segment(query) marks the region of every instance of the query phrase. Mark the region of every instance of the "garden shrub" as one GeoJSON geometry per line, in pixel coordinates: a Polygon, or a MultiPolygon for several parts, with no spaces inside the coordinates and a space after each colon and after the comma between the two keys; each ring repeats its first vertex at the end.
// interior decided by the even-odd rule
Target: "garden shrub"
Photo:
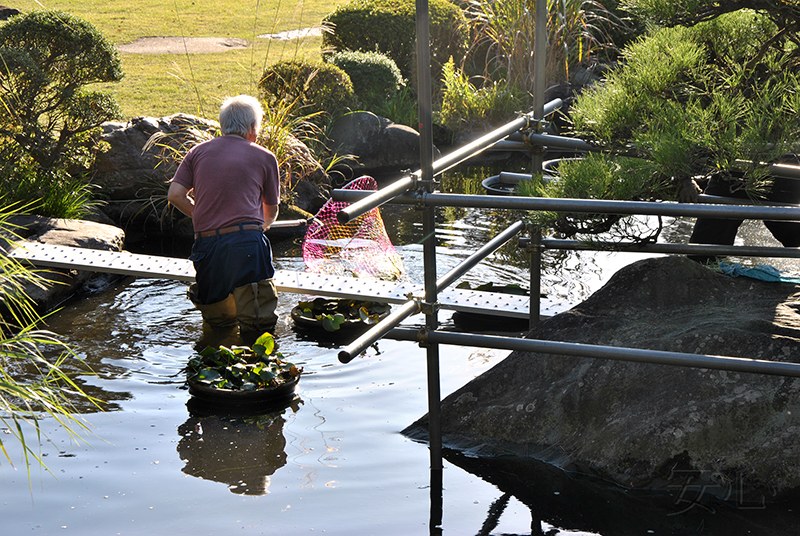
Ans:
{"type": "Polygon", "coordinates": [[[119,110],[112,96],[104,92],[84,90],[84,86],[95,83],[119,81],[123,75],[118,54],[114,45],[89,23],[63,12],[43,11],[13,17],[0,27],[0,148],[3,158],[0,174],[3,184],[0,195],[5,195],[11,200],[27,201],[46,198],[52,201],[47,211],[51,216],[66,216],[59,208],[59,198],[63,197],[64,210],[78,209],[88,198],[85,193],[76,199],[70,188],[76,187],[81,171],[90,167],[98,150],[103,148],[97,138],[101,123],[119,117],[119,110]],[[32,192],[33,199],[25,198],[26,192],[32,192]]]}
{"type": "Polygon", "coordinates": [[[258,86],[268,106],[276,100],[281,100],[291,105],[298,115],[311,116],[325,112],[334,115],[344,112],[355,104],[355,96],[352,83],[346,72],[334,65],[318,61],[291,60],[275,63],[266,69],[258,86]]]}
{"type": "Polygon", "coordinates": [[[393,98],[404,85],[404,81],[400,72],[394,61],[386,55],[376,52],[367,52],[346,50],[332,54],[325,60],[329,63],[335,65],[345,71],[353,84],[353,88],[363,107],[369,110],[382,106],[388,101],[393,98]]]}
{"type": "MultiPolygon", "coordinates": [[[[331,47],[338,51],[355,50],[367,52],[378,51],[393,59],[406,79],[416,79],[415,66],[416,10],[414,0],[355,0],[338,8],[323,20],[334,26],[334,32],[323,34],[323,48],[331,47]]],[[[432,76],[437,79],[442,68],[451,56],[458,62],[463,58],[467,47],[468,32],[462,10],[446,0],[431,0],[429,4],[430,24],[430,47],[432,76]]]]}
{"type": "MultiPolygon", "coordinates": [[[[764,164],[792,151],[800,136],[800,54],[775,37],[787,35],[768,16],[741,9],[689,27],[680,26],[661,28],[630,43],[623,52],[620,67],[608,73],[604,82],[580,94],[571,111],[574,133],[606,151],[607,163],[621,166],[620,177],[632,167],[623,164],[624,157],[635,156],[648,164],[637,168],[640,177],[628,183],[642,185],[639,191],[604,188],[584,191],[584,195],[609,199],[690,200],[695,181],[702,179],[743,177],[743,190],[756,199],[768,189],[770,181],[768,169],[764,164]]],[[[563,193],[584,182],[585,176],[598,175],[597,160],[588,158],[560,169],[559,186],[563,193]]],[[[582,225],[572,225],[572,233],[593,232],[582,225]]]]}

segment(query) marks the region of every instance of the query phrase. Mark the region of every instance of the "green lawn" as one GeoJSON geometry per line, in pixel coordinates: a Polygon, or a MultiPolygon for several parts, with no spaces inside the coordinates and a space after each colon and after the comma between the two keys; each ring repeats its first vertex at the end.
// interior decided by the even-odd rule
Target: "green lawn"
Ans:
{"type": "Polygon", "coordinates": [[[292,41],[269,41],[256,36],[317,25],[336,6],[332,0],[248,1],[216,0],[149,0],[145,3],[128,0],[20,0],[13,5],[23,11],[47,9],[62,10],[91,22],[107,37],[117,44],[130,43],[141,37],[234,37],[247,40],[251,45],[246,49],[207,54],[121,54],[125,76],[122,83],[106,86],[115,95],[123,111],[123,119],[141,115],[157,117],[182,112],[216,117],[219,102],[226,96],[241,93],[256,93],[255,85],[265,65],[279,60],[299,57],[320,59],[321,37],[314,37],[292,41]]]}

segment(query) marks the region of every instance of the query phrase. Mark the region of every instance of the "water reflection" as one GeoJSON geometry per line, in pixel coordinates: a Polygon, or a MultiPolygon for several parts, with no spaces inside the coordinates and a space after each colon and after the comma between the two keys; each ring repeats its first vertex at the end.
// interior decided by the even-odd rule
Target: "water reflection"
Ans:
{"type": "Polygon", "coordinates": [[[177,449],[180,459],[186,463],[181,470],[188,475],[225,484],[232,493],[246,495],[263,495],[269,493],[270,476],[286,464],[287,456],[285,451],[286,441],[283,434],[284,419],[281,412],[251,417],[223,416],[192,416],[178,428],[180,438],[177,449]]]}
{"type": "Polygon", "coordinates": [[[531,510],[531,535],[543,534],[542,526],[554,525],[566,531],[586,531],[599,534],[620,536],[648,534],[716,534],[730,536],[765,534],[764,529],[772,536],[796,535],[800,529],[800,515],[794,512],[791,501],[769,504],[740,502],[733,499],[724,501],[699,489],[673,489],[669,491],[632,490],[582,474],[563,470],[535,459],[507,456],[496,458],[473,458],[454,451],[445,450],[445,459],[496,486],[504,495],[493,504],[484,527],[493,527],[503,512],[503,497],[514,497],[531,510]]]}

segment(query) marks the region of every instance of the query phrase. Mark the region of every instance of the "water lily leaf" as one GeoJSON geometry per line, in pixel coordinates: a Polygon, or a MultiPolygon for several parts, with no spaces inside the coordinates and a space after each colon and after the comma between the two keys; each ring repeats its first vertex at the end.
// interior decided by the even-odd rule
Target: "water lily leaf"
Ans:
{"type": "Polygon", "coordinates": [[[200,370],[197,376],[197,381],[204,383],[209,383],[209,384],[222,378],[221,374],[217,371],[213,369],[208,368],[200,370]]]}
{"type": "Polygon", "coordinates": [[[338,330],[345,321],[345,316],[339,313],[334,314],[336,315],[324,315],[322,318],[322,322],[323,328],[327,331],[332,332],[338,330]]]}
{"type": "Polygon", "coordinates": [[[253,351],[258,355],[262,357],[268,356],[274,350],[275,344],[273,335],[268,332],[264,332],[255,342],[253,346],[253,351]]]}

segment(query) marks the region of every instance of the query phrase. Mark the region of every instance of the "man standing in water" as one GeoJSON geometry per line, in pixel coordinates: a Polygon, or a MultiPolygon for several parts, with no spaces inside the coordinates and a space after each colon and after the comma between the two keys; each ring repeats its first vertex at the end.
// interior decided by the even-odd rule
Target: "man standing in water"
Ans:
{"type": "Polygon", "coordinates": [[[222,135],[193,147],[184,158],[173,178],[168,191],[168,201],[183,213],[192,218],[195,237],[191,257],[196,270],[196,283],[189,289],[189,297],[202,314],[204,321],[213,327],[234,327],[238,321],[241,333],[260,333],[272,330],[276,322],[277,293],[272,279],[274,274],[270,244],[263,233],[277,219],[279,199],[279,174],[277,160],[273,153],[255,143],[263,116],[263,110],[258,100],[250,96],[240,95],[227,98],[220,107],[219,120],[222,135]]]}

